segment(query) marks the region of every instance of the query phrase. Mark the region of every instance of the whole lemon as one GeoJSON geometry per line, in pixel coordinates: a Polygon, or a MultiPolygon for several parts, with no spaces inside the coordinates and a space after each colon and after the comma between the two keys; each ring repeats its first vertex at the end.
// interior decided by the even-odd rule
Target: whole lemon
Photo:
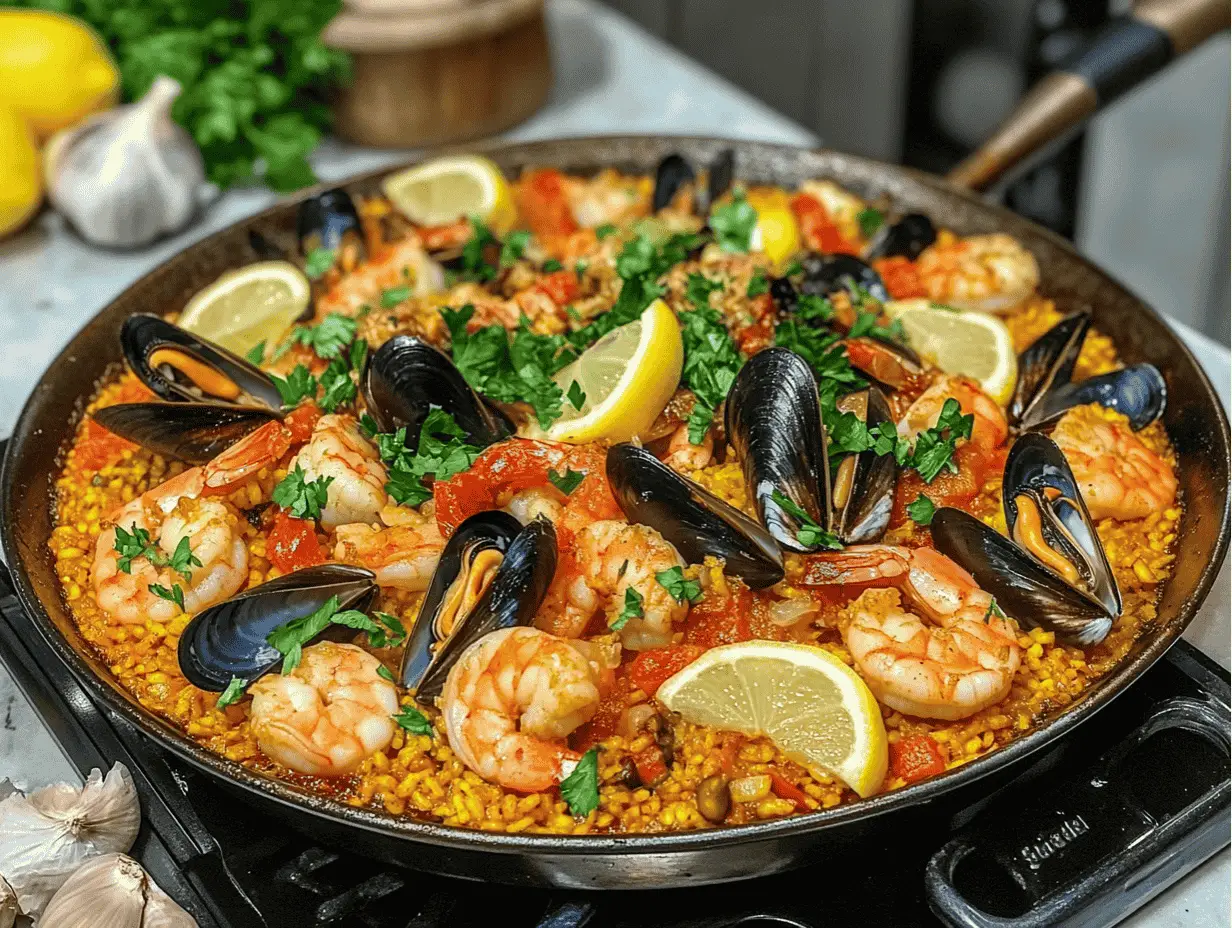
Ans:
{"type": "Polygon", "coordinates": [[[0,238],[18,230],[36,213],[42,198],[42,182],[38,151],[33,134],[25,121],[12,110],[0,104],[0,238]]]}
{"type": "Polygon", "coordinates": [[[66,15],[42,11],[0,10],[0,106],[11,108],[26,121],[40,143],[59,130],[77,123],[87,115],[114,105],[119,95],[119,73],[105,45],[98,35],[80,20],[66,15]]]}

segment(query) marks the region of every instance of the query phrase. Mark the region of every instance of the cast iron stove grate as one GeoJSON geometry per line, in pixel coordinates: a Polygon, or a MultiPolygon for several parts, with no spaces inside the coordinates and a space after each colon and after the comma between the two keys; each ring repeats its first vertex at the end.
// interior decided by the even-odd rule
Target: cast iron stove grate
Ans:
{"type": "Polygon", "coordinates": [[[1110,925],[1229,843],[1229,674],[1182,641],[1125,695],[1057,747],[1042,753],[1030,769],[975,808],[946,810],[937,829],[908,829],[887,845],[848,850],[817,867],[737,884],[651,892],[584,893],[478,884],[385,865],[348,850],[322,847],[240,803],[193,768],[167,754],[122,719],[98,708],[27,622],[3,575],[0,579],[0,657],[80,772],[121,760],[130,768],[141,795],[145,823],[133,853],[205,928],[467,928],[500,924],[501,928],[631,928],[636,925],[688,928],[938,924],[938,916],[953,925],[1110,925]]]}

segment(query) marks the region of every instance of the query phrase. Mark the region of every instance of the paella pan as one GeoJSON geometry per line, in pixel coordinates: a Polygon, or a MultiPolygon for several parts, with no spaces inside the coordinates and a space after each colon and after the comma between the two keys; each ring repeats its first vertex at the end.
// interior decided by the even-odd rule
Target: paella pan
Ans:
{"type": "Polygon", "coordinates": [[[1178,635],[1210,580],[1226,513],[1226,426],[1196,365],[1150,313],[1045,233],[929,179],[833,154],[695,140],[633,140],[551,143],[491,151],[496,191],[489,214],[438,222],[397,173],[318,193],[221,234],[140,284],[84,332],[56,389],[40,391],[19,432],[53,409],[73,426],[42,438],[54,507],[38,509],[36,472],[10,464],[8,507],[29,518],[13,546],[59,636],[61,651],[175,750],[237,783],[336,821],[450,848],[546,849],[567,858],[640,850],[643,874],[724,835],[765,851],[711,872],[712,879],[777,865],[783,836],[823,831],[946,792],[1014,761],[1092,712],[1178,635]],[[197,292],[258,259],[301,266],[313,275],[304,311],[269,338],[202,329],[197,292]],[[1203,405],[1205,420],[1177,414],[1177,396],[1203,405]]]}

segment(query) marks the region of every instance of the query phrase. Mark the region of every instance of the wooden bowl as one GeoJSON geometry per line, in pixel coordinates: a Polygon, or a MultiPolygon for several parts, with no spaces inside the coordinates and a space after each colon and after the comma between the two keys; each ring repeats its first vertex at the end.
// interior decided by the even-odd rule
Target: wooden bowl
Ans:
{"type": "Polygon", "coordinates": [[[333,103],[336,133],[354,142],[380,147],[420,147],[462,141],[499,132],[529,117],[543,104],[551,84],[552,76],[542,0],[347,0],[345,8],[324,31],[325,44],[351,53],[354,63],[353,81],[340,91],[333,103]]]}

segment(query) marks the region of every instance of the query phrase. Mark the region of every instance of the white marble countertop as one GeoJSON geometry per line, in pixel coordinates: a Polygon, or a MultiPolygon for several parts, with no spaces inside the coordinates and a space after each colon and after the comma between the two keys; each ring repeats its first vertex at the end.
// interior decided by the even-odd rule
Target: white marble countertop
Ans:
{"type": "MultiPolygon", "coordinates": [[[[610,133],[704,134],[806,145],[818,143],[813,135],[607,9],[586,0],[549,0],[549,20],[554,46],[556,81],[553,96],[539,113],[507,135],[517,140],[610,133]]],[[[80,326],[135,279],[192,242],[272,203],[274,196],[261,188],[228,192],[190,231],[135,254],[100,251],[74,237],[55,214],[45,212],[22,235],[0,244],[0,436],[8,433],[39,374],[80,326]]],[[[0,776],[35,785],[60,780],[80,780],[0,665],[0,776]]],[[[1227,925],[1229,857],[1227,850],[1125,923],[1136,926],[1227,925]]],[[[1229,666],[1229,584],[1226,564],[1216,591],[1185,637],[1229,666]]],[[[362,149],[330,141],[313,158],[319,177],[332,181],[404,158],[407,152],[362,149]]],[[[1178,325],[1178,331],[1194,351],[1229,405],[1229,353],[1197,332],[1178,325]]]]}

